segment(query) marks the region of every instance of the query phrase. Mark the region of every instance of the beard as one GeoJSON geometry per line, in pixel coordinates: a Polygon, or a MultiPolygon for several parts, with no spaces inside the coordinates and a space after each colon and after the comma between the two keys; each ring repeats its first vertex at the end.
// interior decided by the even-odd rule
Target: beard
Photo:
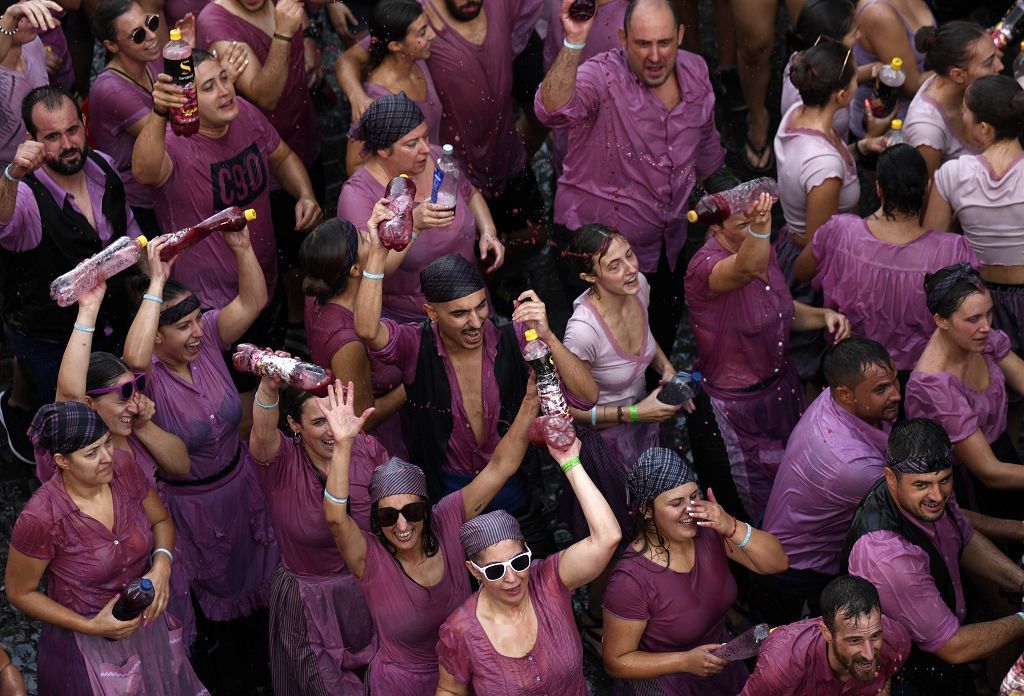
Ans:
{"type": "Polygon", "coordinates": [[[468,11],[464,8],[460,8],[455,4],[455,0],[445,0],[445,5],[448,11],[456,21],[467,22],[473,20],[479,15],[483,4],[483,0],[474,0],[468,11]]]}
{"type": "Polygon", "coordinates": [[[854,667],[854,659],[843,655],[833,648],[833,653],[836,659],[856,681],[869,682],[874,679],[879,666],[879,660],[877,656],[872,664],[872,668],[866,672],[854,667]]]}
{"type": "Polygon", "coordinates": [[[74,175],[81,171],[84,167],[87,161],[88,146],[84,145],[81,147],[74,147],[65,149],[59,152],[57,156],[52,160],[47,162],[46,166],[56,172],[63,175],[74,175]],[[64,159],[74,154],[78,154],[77,159],[66,161],[64,159]]]}

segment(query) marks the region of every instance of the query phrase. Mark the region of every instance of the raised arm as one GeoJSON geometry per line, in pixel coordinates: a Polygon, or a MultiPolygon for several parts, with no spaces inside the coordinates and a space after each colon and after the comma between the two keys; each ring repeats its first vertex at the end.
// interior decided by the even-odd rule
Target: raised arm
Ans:
{"type": "Polygon", "coordinates": [[[249,449],[252,456],[257,462],[264,464],[270,461],[277,454],[280,447],[280,437],[278,426],[280,415],[279,407],[282,384],[281,378],[277,376],[263,376],[257,390],[255,397],[258,401],[253,410],[253,422],[249,440],[249,449]]]}
{"type": "Polygon", "coordinates": [[[741,522],[727,512],[718,504],[712,489],[708,488],[708,500],[702,500],[690,506],[689,510],[692,517],[699,520],[697,524],[715,532],[724,539],[727,556],[757,574],[770,574],[781,573],[788,569],[788,558],[779,541],[771,534],[755,528],[748,522],[741,522]]]}
{"type": "Polygon", "coordinates": [[[351,341],[335,352],[331,360],[331,368],[335,374],[355,384],[355,396],[354,411],[362,411],[372,406],[375,410],[366,423],[366,428],[371,429],[394,414],[406,401],[404,385],[400,385],[386,394],[375,398],[371,374],[371,364],[364,345],[359,341],[351,341]]]}
{"type": "Polygon", "coordinates": [[[349,100],[352,110],[352,121],[354,125],[374,100],[363,90],[361,74],[364,68],[369,62],[370,57],[368,51],[357,42],[346,50],[335,63],[334,70],[340,88],[349,100]]]}
{"type": "Polygon", "coordinates": [[[337,547],[350,571],[359,579],[364,575],[367,549],[367,542],[355,521],[349,516],[350,474],[351,451],[354,441],[368,417],[372,413],[372,409],[363,412],[362,416],[356,417],[353,411],[354,391],[350,382],[344,390],[340,380],[328,388],[328,397],[318,400],[335,438],[335,443],[330,464],[324,502],[326,518],[337,547]]]}
{"type": "MultiPolygon", "coordinates": [[[[582,49],[576,49],[563,45],[558,54],[555,61],[539,87],[539,98],[544,108],[549,112],[556,112],[567,104],[575,92],[577,71],[579,66],[582,49]]],[[[595,18],[582,22],[571,19],[568,10],[574,0],[562,0],[560,16],[566,44],[585,45],[595,18]]]]}
{"type": "Polygon", "coordinates": [[[144,394],[137,392],[134,397],[137,401],[138,412],[131,430],[153,458],[157,466],[164,472],[172,476],[183,477],[190,472],[190,457],[187,446],[181,438],[163,429],[151,420],[155,413],[155,403],[144,394]]]}
{"type": "Polygon", "coordinates": [[[763,193],[752,206],[747,219],[747,234],[736,253],[716,263],[710,274],[708,282],[710,291],[717,294],[731,291],[744,287],[766,271],[771,255],[770,225],[771,197],[763,193]]]}
{"type": "Polygon", "coordinates": [[[380,350],[388,344],[390,336],[387,326],[380,320],[383,299],[382,280],[389,251],[381,245],[378,234],[378,224],[391,217],[391,213],[385,207],[382,199],[375,206],[367,225],[369,248],[368,257],[358,289],[354,309],[354,320],[356,333],[371,350],[380,350]]]}
{"type": "Polygon", "coordinates": [[[561,552],[558,567],[560,579],[566,588],[573,590],[596,579],[606,568],[621,538],[621,530],[612,510],[581,464],[579,455],[581,444],[578,438],[566,452],[549,447],[549,452],[561,468],[576,496],[587,523],[590,535],[561,552]]]}
{"type": "Polygon", "coordinates": [[[95,328],[98,315],[106,290],[106,282],[101,280],[98,285],[82,294],[78,300],[79,309],[75,322],[76,329],[72,331],[60,365],[57,382],[56,401],[74,401],[85,402],[88,366],[90,358],[94,331],[78,330],[78,326],[95,328]]]}
{"type": "Polygon", "coordinates": [[[227,344],[232,343],[242,336],[256,319],[269,300],[265,277],[262,269],[251,246],[248,226],[239,231],[222,233],[223,238],[234,253],[238,269],[239,285],[239,293],[231,302],[222,309],[218,317],[217,326],[221,341],[227,344]]]}
{"type": "Polygon", "coordinates": [[[182,89],[173,84],[170,76],[160,73],[154,83],[153,98],[154,104],[152,112],[139,133],[132,152],[132,174],[136,181],[144,185],[158,188],[167,182],[173,171],[173,163],[166,150],[166,127],[170,109],[184,106],[186,102],[182,89]]]}
{"type": "MultiPolygon", "coordinates": [[[[9,176],[3,176],[0,182],[0,223],[7,223],[11,221],[15,212],[19,187],[18,180],[42,166],[45,160],[45,152],[42,144],[33,140],[27,140],[19,145],[8,170],[9,176]]],[[[31,196],[30,191],[26,190],[25,195],[31,196]]],[[[0,39],[9,39],[0,34],[0,39]]]]}
{"type": "MultiPolygon", "coordinates": [[[[151,360],[156,336],[159,326],[159,319],[162,303],[144,297],[131,324],[125,341],[123,359],[130,369],[140,372],[150,372],[151,360]]],[[[167,241],[158,238],[149,243],[146,248],[147,263],[151,273],[148,287],[144,294],[152,298],[163,298],[165,284],[170,275],[175,259],[165,262],[160,259],[160,250],[167,241]]]]}
{"type": "MultiPolygon", "coordinates": [[[[0,48],[0,61],[5,60],[13,45],[12,38],[17,32],[19,22],[23,16],[35,30],[42,32],[60,26],[60,22],[54,17],[51,11],[60,14],[64,11],[62,6],[50,0],[25,0],[10,5],[0,17],[0,48]]],[[[12,108],[20,108],[20,104],[13,104],[12,108]]]]}

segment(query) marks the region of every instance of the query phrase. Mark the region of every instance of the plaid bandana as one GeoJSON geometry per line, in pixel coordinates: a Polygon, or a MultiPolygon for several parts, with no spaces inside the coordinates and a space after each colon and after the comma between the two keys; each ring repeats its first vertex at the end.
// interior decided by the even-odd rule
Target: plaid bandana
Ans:
{"type": "Polygon", "coordinates": [[[926,296],[928,310],[934,314],[944,298],[958,282],[963,280],[980,290],[984,287],[980,274],[968,262],[962,262],[948,267],[953,270],[948,276],[936,284],[926,296]]]}
{"type": "Polygon", "coordinates": [[[107,433],[108,429],[96,411],[83,403],[74,401],[67,401],[43,405],[36,413],[29,428],[29,436],[35,446],[53,455],[60,454],[66,455],[84,448],[94,443],[107,433]]]}
{"type": "Polygon", "coordinates": [[[395,94],[389,94],[374,101],[349,132],[349,138],[364,142],[364,150],[368,152],[388,148],[423,122],[424,118],[420,108],[402,92],[395,94]]]}
{"type": "Polygon", "coordinates": [[[628,480],[629,505],[637,509],[642,505],[649,504],[663,492],[697,480],[696,474],[688,464],[682,461],[677,453],[667,448],[653,447],[642,453],[631,469],[628,480]]]}

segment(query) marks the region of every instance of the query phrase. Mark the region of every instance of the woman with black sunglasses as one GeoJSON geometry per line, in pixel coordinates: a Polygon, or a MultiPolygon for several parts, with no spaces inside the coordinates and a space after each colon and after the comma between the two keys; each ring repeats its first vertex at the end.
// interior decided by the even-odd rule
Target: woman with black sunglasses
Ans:
{"type": "Polygon", "coordinates": [[[605,569],[622,535],[613,511],[580,464],[580,442],[578,438],[567,451],[548,449],[561,468],[581,507],[591,534],[570,547],[531,566],[532,557],[516,518],[504,511],[489,512],[463,524],[459,533],[470,573],[480,582],[480,589],[447,618],[441,627],[437,650],[441,670],[437,695],[465,696],[471,693],[492,695],[536,693],[585,696],[589,693],[582,671],[583,653],[575,622],[572,603],[572,591],[596,579],[605,569]]]}
{"type": "Polygon", "coordinates": [[[373,408],[356,417],[353,411],[354,391],[351,381],[344,391],[339,381],[319,403],[335,438],[324,498],[325,513],[339,551],[367,601],[380,640],[367,677],[370,695],[381,696],[396,694],[434,694],[438,682],[437,643],[440,624],[471,594],[459,534],[462,524],[480,514],[519,467],[526,452],[528,427],[540,405],[532,377],[517,416],[484,469],[467,485],[430,506],[425,477],[421,468],[395,458],[374,470],[370,483],[371,533],[363,531],[349,513],[350,473],[353,444],[373,408]]]}

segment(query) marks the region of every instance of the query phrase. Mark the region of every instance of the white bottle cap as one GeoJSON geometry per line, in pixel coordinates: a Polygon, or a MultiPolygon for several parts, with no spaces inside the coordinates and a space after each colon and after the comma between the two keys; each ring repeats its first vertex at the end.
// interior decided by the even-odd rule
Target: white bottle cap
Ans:
{"type": "Polygon", "coordinates": [[[453,146],[450,144],[444,144],[442,149],[445,154],[453,154],[453,146]]]}

